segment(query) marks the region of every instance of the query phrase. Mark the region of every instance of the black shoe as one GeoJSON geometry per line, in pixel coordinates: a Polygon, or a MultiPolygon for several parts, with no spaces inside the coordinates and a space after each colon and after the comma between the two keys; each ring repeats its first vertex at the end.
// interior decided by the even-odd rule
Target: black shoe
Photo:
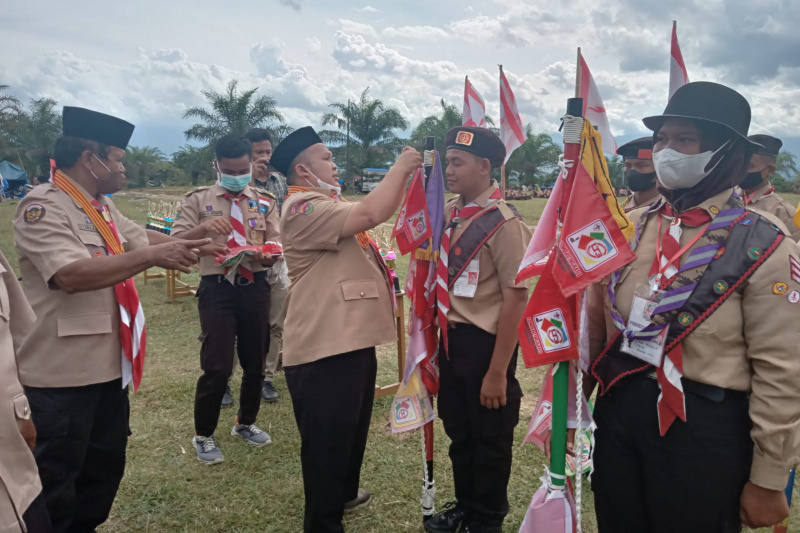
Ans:
{"type": "Polygon", "coordinates": [[[232,405],[234,401],[231,390],[230,384],[228,384],[225,393],[221,402],[221,404],[223,407],[232,405]]]}
{"type": "Polygon", "coordinates": [[[262,387],[262,397],[263,401],[270,403],[277,402],[279,398],[279,394],[271,382],[265,381],[262,387]]]}
{"type": "Polygon", "coordinates": [[[502,525],[492,525],[480,522],[473,521],[467,524],[457,531],[460,533],[502,533],[502,525]]]}
{"type": "Polygon", "coordinates": [[[449,502],[444,505],[441,512],[434,515],[424,523],[425,530],[430,533],[455,533],[464,520],[466,513],[458,506],[457,502],[449,502]]]}

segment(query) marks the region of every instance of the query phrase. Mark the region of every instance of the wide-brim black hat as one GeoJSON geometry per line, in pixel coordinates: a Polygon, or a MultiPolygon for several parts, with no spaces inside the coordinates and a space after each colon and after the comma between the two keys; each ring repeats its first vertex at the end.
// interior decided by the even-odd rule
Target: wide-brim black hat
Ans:
{"type": "Polygon", "coordinates": [[[648,160],[652,159],[653,139],[651,135],[630,141],[627,143],[620,146],[617,150],[617,154],[625,159],[643,159],[648,160]]]}
{"type": "Polygon", "coordinates": [[[78,107],[64,106],[62,114],[62,131],[64,136],[77,137],[120,148],[125,150],[133,133],[135,126],[128,122],[119,118],[88,109],[78,107]]]}
{"type": "Polygon", "coordinates": [[[450,129],[445,136],[445,143],[446,149],[453,149],[462,150],[473,154],[479,157],[488,159],[493,168],[499,167],[503,164],[506,154],[506,148],[499,136],[489,129],[481,127],[462,126],[450,129]]]}
{"type": "Polygon", "coordinates": [[[643,118],[643,122],[646,127],[654,132],[658,130],[667,118],[681,118],[702,121],[722,126],[741,138],[755,150],[764,149],[761,145],[748,139],[748,131],[751,119],[751,109],[749,104],[743,96],[734,90],[721,84],[709,82],[692,82],[681,87],[675,92],[661,115],[643,118]]]}
{"type": "Polygon", "coordinates": [[[292,162],[302,151],[316,144],[323,143],[320,137],[310,125],[296,130],[284,139],[275,149],[270,159],[270,164],[277,170],[285,176],[287,176],[292,162]]]}

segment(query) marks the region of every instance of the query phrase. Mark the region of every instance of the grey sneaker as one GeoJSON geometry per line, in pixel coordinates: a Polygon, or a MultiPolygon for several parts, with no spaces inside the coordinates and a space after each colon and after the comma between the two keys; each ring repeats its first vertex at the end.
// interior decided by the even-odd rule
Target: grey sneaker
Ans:
{"type": "Polygon", "coordinates": [[[264,381],[262,388],[262,397],[263,401],[270,403],[279,401],[279,394],[275,388],[272,382],[264,381]]]}
{"type": "Polygon", "coordinates": [[[234,399],[232,395],[230,384],[228,384],[225,393],[221,402],[222,407],[233,405],[234,399]]]}
{"type": "Polygon", "coordinates": [[[359,488],[355,499],[344,504],[344,513],[347,514],[353,513],[358,511],[369,505],[371,498],[371,493],[367,489],[359,488]]]}
{"type": "Polygon", "coordinates": [[[231,436],[240,437],[248,444],[258,449],[271,443],[271,439],[269,435],[255,425],[241,425],[235,424],[231,431],[231,436]]]}
{"type": "Polygon", "coordinates": [[[220,449],[217,444],[214,435],[207,437],[195,436],[192,441],[197,453],[197,458],[200,462],[208,465],[212,465],[222,463],[224,459],[220,449]]]}

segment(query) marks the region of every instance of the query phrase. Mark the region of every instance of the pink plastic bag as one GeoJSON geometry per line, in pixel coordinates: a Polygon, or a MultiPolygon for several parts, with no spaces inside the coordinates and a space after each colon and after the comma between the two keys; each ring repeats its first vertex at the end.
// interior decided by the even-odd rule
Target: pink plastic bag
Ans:
{"type": "Polygon", "coordinates": [[[518,533],[576,533],[576,526],[575,503],[570,490],[557,490],[549,491],[546,479],[542,486],[534,495],[518,533]]]}

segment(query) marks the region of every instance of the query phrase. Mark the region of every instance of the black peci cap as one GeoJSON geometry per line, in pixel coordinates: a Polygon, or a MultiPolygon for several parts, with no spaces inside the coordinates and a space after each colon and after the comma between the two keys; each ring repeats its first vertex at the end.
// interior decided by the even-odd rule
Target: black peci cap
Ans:
{"type": "Polygon", "coordinates": [[[652,136],[647,136],[629,142],[621,146],[617,150],[617,155],[623,157],[623,160],[630,159],[641,159],[648,160],[652,159],[653,140],[652,136]]]}
{"type": "Polygon", "coordinates": [[[285,176],[288,175],[289,168],[293,160],[303,151],[309,147],[323,142],[317,133],[310,125],[296,130],[284,139],[275,149],[270,159],[270,163],[274,168],[285,176]]]}
{"type": "Polygon", "coordinates": [[[753,142],[760,144],[764,148],[756,152],[756,154],[777,158],[778,155],[783,145],[781,140],[773,136],[762,134],[757,134],[747,137],[753,142]]]}
{"type": "Polygon", "coordinates": [[[125,150],[136,126],[119,118],[84,108],[65,106],[62,113],[62,135],[87,139],[100,143],[120,148],[125,150]]]}
{"type": "Polygon", "coordinates": [[[506,149],[499,136],[487,128],[462,126],[450,129],[445,136],[445,143],[446,149],[455,149],[465,151],[489,160],[493,168],[501,166],[505,159],[506,153],[506,149]]]}
{"type": "Polygon", "coordinates": [[[717,124],[726,128],[743,139],[756,150],[764,148],[747,138],[751,117],[751,109],[749,104],[743,96],[731,88],[713,82],[691,82],[679,88],[669,101],[662,115],[648,117],[643,119],[644,126],[655,132],[659,129],[667,118],[683,118],[702,121],[717,124]]]}

